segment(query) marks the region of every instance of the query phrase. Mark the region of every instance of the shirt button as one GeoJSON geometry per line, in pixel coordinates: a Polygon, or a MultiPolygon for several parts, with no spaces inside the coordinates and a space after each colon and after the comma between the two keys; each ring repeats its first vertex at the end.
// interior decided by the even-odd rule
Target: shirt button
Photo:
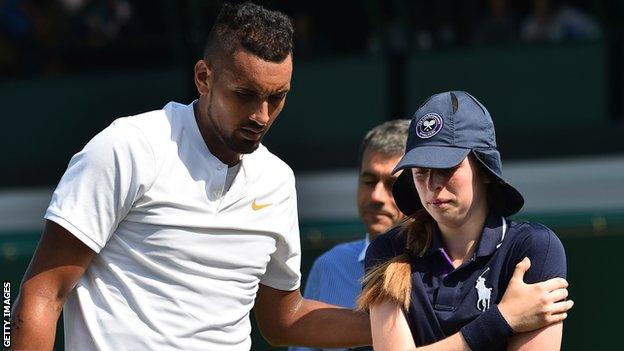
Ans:
{"type": "Polygon", "coordinates": [[[223,170],[224,166],[223,165],[219,165],[218,167],[217,165],[217,170],[220,170],[218,171],[223,170]]]}

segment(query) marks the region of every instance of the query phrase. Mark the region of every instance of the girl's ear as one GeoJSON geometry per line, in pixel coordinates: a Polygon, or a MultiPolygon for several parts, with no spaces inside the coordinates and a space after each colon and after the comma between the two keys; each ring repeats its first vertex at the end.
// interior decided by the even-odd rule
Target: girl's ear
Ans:
{"type": "Polygon", "coordinates": [[[484,173],[482,171],[482,182],[485,184],[490,184],[491,182],[490,178],[484,173]]]}
{"type": "Polygon", "coordinates": [[[479,176],[484,184],[489,184],[493,181],[491,181],[491,177],[490,175],[483,167],[479,166],[479,176]]]}

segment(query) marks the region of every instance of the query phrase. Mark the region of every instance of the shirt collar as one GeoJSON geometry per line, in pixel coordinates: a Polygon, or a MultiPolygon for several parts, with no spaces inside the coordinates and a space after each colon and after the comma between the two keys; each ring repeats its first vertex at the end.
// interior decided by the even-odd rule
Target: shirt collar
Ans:
{"type": "Polygon", "coordinates": [[[500,245],[505,235],[504,231],[507,226],[504,218],[500,216],[490,214],[487,218],[475,253],[476,257],[483,257],[492,255],[500,245]]]}
{"type": "MultiPolygon", "coordinates": [[[[208,160],[212,169],[217,168],[221,169],[229,166],[220,161],[209,149],[202,135],[198,124],[195,115],[194,106],[199,103],[197,99],[187,105],[182,105],[182,113],[186,115],[184,116],[189,119],[188,123],[196,143],[200,146],[203,155],[208,158],[208,160]]],[[[243,162],[248,154],[242,154],[240,159],[241,169],[244,168],[243,162]]],[[[166,108],[171,105],[174,106],[171,103],[164,107],[166,108]]]]}
{"type": "MultiPolygon", "coordinates": [[[[201,153],[208,161],[210,170],[227,168],[228,166],[220,161],[216,156],[211,153],[203,138],[195,117],[194,105],[198,103],[197,99],[187,105],[180,105],[176,103],[169,103],[164,108],[173,108],[177,105],[181,106],[181,112],[188,120],[189,127],[197,145],[200,145],[201,153]]],[[[252,167],[249,166],[249,156],[252,154],[241,154],[240,167],[235,178],[228,191],[231,201],[237,201],[246,195],[246,185],[249,181],[251,179],[250,174],[252,167]]],[[[259,147],[263,147],[261,144],[259,147]]]]}
{"type": "Polygon", "coordinates": [[[363,248],[358,257],[358,262],[363,262],[365,259],[367,249],[370,243],[369,235],[367,232],[366,234],[363,247],[363,248]]]}
{"type": "MultiPolygon", "coordinates": [[[[490,213],[486,219],[482,233],[479,239],[478,245],[475,254],[476,257],[480,257],[492,255],[502,242],[504,238],[504,232],[507,228],[506,220],[502,217],[491,214],[490,213]]],[[[435,225],[431,246],[424,255],[430,255],[431,253],[439,251],[443,249],[441,234],[438,227],[435,225]]]]}

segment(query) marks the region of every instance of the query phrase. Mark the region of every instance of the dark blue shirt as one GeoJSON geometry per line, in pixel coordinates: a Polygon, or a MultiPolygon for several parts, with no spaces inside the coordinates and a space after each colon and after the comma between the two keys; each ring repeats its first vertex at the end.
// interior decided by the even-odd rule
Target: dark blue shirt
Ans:
{"type": "MultiPolygon", "coordinates": [[[[556,277],[566,277],[566,260],[563,246],[555,234],[545,226],[527,222],[517,223],[501,217],[491,215],[487,219],[477,247],[473,256],[456,269],[452,265],[443,247],[439,230],[434,231],[432,245],[422,257],[417,257],[412,260],[412,284],[411,305],[406,314],[411,331],[417,346],[426,345],[445,338],[459,331],[461,327],[475,319],[491,306],[499,303],[513,274],[516,265],[525,257],[529,257],[532,265],[524,277],[525,283],[534,283],[556,277]]],[[[376,265],[403,253],[405,249],[405,236],[395,229],[387,234],[380,236],[371,243],[366,255],[365,264],[366,272],[376,265]]],[[[501,344],[491,348],[504,350],[507,345],[501,344]]]]}

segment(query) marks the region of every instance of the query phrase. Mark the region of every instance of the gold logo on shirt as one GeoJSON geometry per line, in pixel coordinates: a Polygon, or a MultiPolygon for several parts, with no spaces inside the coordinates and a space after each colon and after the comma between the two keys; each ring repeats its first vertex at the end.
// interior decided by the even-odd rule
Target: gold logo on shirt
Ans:
{"type": "Polygon", "coordinates": [[[252,209],[255,211],[257,211],[264,208],[269,206],[273,204],[272,203],[262,204],[258,204],[257,205],[256,200],[255,198],[251,205],[252,209]]]}

